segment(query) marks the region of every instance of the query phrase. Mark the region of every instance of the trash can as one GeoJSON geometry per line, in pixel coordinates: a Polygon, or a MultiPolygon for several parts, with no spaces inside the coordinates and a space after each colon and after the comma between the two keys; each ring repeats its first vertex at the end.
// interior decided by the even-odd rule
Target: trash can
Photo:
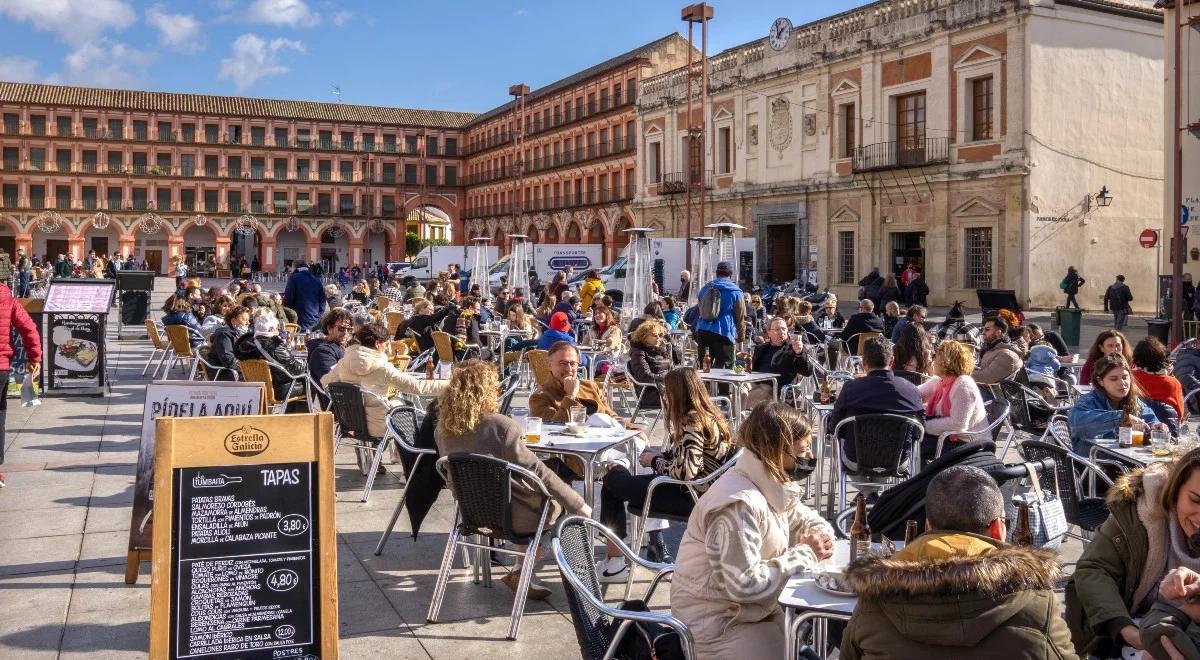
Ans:
{"type": "Polygon", "coordinates": [[[1057,330],[1061,324],[1060,310],[1064,308],[1060,306],[1053,309],[1050,316],[1050,330],[1057,330]]]}
{"type": "Polygon", "coordinates": [[[1148,336],[1155,337],[1165,345],[1169,345],[1170,339],[1169,339],[1171,320],[1152,318],[1147,320],[1147,328],[1148,336]]]}
{"type": "Polygon", "coordinates": [[[1082,314],[1082,310],[1073,308],[1061,307],[1057,309],[1059,319],[1060,333],[1066,343],[1071,346],[1078,346],[1080,342],[1080,333],[1082,314]]]}

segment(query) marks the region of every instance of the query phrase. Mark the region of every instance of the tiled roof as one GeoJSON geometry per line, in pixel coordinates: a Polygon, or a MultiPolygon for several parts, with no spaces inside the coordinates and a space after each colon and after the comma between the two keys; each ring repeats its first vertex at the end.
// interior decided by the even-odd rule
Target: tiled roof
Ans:
{"type": "MultiPolygon", "coordinates": [[[[634,60],[647,56],[670,41],[678,41],[685,49],[688,45],[686,39],[677,33],[671,33],[661,38],[631,50],[569,76],[534,90],[526,98],[527,103],[541,97],[569,87],[612,69],[616,68],[634,60]]],[[[466,124],[473,125],[492,118],[511,110],[514,100],[475,117],[466,124]]]]}
{"type": "Polygon", "coordinates": [[[22,83],[0,82],[0,103],[13,103],[55,106],[113,108],[157,112],[187,113],[354,123],[412,126],[439,128],[460,128],[479,115],[474,113],[382,107],[319,102],[108,89],[22,83]]]}

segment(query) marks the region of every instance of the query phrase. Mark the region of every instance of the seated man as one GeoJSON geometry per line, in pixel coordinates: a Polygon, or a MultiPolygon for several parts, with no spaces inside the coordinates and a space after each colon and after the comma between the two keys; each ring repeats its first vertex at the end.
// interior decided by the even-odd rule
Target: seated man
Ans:
{"type": "Polygon", "coordinates": [[[919,658],[999,658],[1003,657],[1076,658],[1069,631],[1052,587],[1061,572],[1054,553],[1005,545],[1006,529],[1004,499],[995,481],[985,472],[973,466],[958,465],[946,469],[931,480],[926,499],[926,532],[892,557],[871,556],[848,567],[846,579],[859,599],[842,638],[841,657],[850,660],[872,657],[919,658]]]}
{"type": "Polygon", "coordinates": [[[981,336],[982,344],[977,366],[972,375],[978,385],[991,385],[1013,377],[1024,367],[1024,362],[1012,345],[1008,336],[1009,326],[1001,317],[989,317],[985,322],[981,336]]]}
{"type": "Polygon", "coordinates": [[[617,419],[617,413],[610,407],[602,390],[594,381],[579,379],[576,374],[580,364],[580,355],[576,347],[568,341],[559,341],[550,347],[547,356],[550,377],[531,394],[529,401],[530,415],[541,418],[548,422],[569,422],[570,408],[577,405],[583,406],[589,415],[600,412],[617,419]]]}
{"type": "MultiPolygon", "coordinates": [[[[890,341],[882,337],[873,337],[866,340],[863,349],[863,364],[867,374],[863,377],[846,382],[827,420],[827,429],[831,432],[841,420],[853,416],[884,413],[902,415],[923,421],[925,410],[920,393],[915,385],[901,378],[897,378],[892,371],[893,347],[890,341]]],[[[842,461],[851,472],[857,469],[852,423],[842,429],[842,461]]]]}
{"type": "Polygon", "coordinates": [[[882,334],[884,330],[883,320],[874,313],[874,303],[869,299],[864,299],[859,302],[858,312],[852,315],[838,336],[842,340],[847,341],[848,348],[851,354],[858,354],[859,339],[858,335],[865,332],[873,332],[882,334]]]}
{"type": "Polygon", "coordinates": [[[762,373],[778,373],[779,377],[776,385],[777,389],[774,393],[770,382],[754,383],[746,399],[745,409],[749,409],[761,402],[772,399],[784,386],[794,383],[798,376],[809,376],[812,372],[812,366],[804,349],[802,334],[789,335],[788,320],[781,316],[774,316],[768,321],[766,327],[766,341],[755,348],[751,360],[752,371],[762,373]]]}

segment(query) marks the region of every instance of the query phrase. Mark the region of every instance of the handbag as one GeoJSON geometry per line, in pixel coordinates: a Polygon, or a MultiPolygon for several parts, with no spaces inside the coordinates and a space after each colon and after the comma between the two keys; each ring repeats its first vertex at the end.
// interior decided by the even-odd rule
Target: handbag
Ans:
{"type": "MultiPolygon", "coordinates": [[[[1030,483],[1030,489],[1026,492],[1013,497],[1012,502],[1018,509],[1021,504],[1028,506],[1030,530],[1033,536],[1033,547],[1048,549],[1058,549],[1066,533],[1068,526],[1061,500],[1057,497],[1058,483],[1057,474],[1054,475],[1055,483],[1054,491],[1046,491],[1042,489],[1036,470],[1027,462],[1025,467],[1030,483]]],[[[1010,533],[1010,541],[1015,528],[1015,524],[1010,533]]]]}

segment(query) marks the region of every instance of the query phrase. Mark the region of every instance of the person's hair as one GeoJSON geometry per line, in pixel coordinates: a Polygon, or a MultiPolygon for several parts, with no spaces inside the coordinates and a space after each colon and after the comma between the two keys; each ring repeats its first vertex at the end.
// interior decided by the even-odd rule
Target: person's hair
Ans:
{"type": "Polygon", "coordinates": [[[466,309],[475,305],[479,305],[481,301],[480,297],[471,295],[468,295],[464,297],[463,296],[460,306],[462,309],[466,309]]]}
{"type": "Polygon", "coordinates": [[[1129,391],[1124,398],[1117,402],[1116,408],[1132,415],[1139,415],[1140,409],[1138,400],[1143,394],[1136,379],[1133,377],[1129,363],[1120,356],[1106,356],[1097,359],[1094,363],[1091,385],[1096,389],[1102,390],[1101,382],[1108,373],[1116,369],[1122,369],[1129,373],[1130,387],[1129,391]]]}
{"type": "Polygon", "coordinates": [[[426,298],[418,298],[413,301],[412,305],[412,309],[414,313],[422,311],[433,306],[433,303],[426,298]]]}
{"type": "Polygon", "coordinates": [[[968,465],[955,465],[941,471],[930,481],[926,495],[926,515],[929,525],[936,530],[986,534],[993,520],[1004,518],[1004,500],[998,484],[988,473],[977,467],[968,465]]]}
{"type": "Polygon", "coordinates": [[[812,312],[812,305],[810,301],[804,300],[800,300],[795,306],[795,311],[797,315],[804,316],[811,316],[812,312]]]}
{"type": "Polygon", "coordinates": [[[474,431],[484,415],[499,412],[499,383],[497,371],[492,365],[477,359],[469,359],[455,366],[451,373],[450,382],[439,398],[437,430],[442,433],[452,435],[461,435],[474,431]]]}
{"type": "Polygon", "coordinates": [[[794,441],[811,435],[812,427],[808,419],[797,409],[776,401],[767,401],[756,406],[738,429],[738,444],[755,455],[763,464],[767,474],[780,483],[787,483],[788,479],[783,466],[785,458],[791,454],[794,441]]]}
{"type": "Polygon", "coordinates": [[[328,311],[321,319],[319,323],[319,327],[322,333],[327,334],[335,326],[339,323],[345,321],[352,321],[352,317],[345,309],[339,308],[333,308],[328,311]]]}
{"type": "Polygon", "coordinates": [[[665,337],[667,331],[665,325],[661,321],[655,320],[647,320],[638,326],[632,334],[630,338],[631,343],[636,343],[645,344],[651,335],[656,335],[660,337],[665,337]]]}
{"type": "Polygon", "coordinates": [[[332,295],[336,295],[338,292],[338,286],[333,284],[329,284],[324,287],[324,290],[327,296],[332,295]]]}
{"type": "Polygon", "coordinates": [[[898,302],[894,301],[890,301],[885,304],[885,312],[894,312],[898,317],[900,310],[900,306],[898,302]]]}
{"type": "Polygon", "coordinates": [[[1073,273],[1077,272],[1076,267],[1072,266],[1068,266],[1068,273],[1073,273]]]}
{"type": "Polygon", "coordinates": [[[220,316],[224,316],[228,311],[236,305],[235,301],[230,296],[221,296],[213,301],[211,313],[220,316]]]}
{"type": "Polygon", "coordinates": [[[1122,274],[1118,274],[1116,277],[1117,281],[1121,282],[1125,282],[1125,276],[1122,274]]]}
{"type": "Polygon", "coordinates": [[[921,326],[911,322],[903,328],[894,347],[893,360],[895,368],[906,369],[908,364],[915,363],[917,373],[929,374],[930,370],[930,341],[928,332],[921,326]]]}
{"type": "Polygon", "coordinates": [[[836,306],[838,302],[836,295],[830,294],[824,302],[822,307],[827,307],[831,305],[836,306]]]}
{"type": "Polygon", "coordinates": [[[598,270],[593,269],[589,271],[587,275],[587,278],[599,278],[599,274],[598,270]]]}
{"type": "Polygon", "coordinates": [[[278,328],[280,324],[278,319],[272,310],[265,308],[257,308],[252,314],[252,324],[255,332],[262,333],[268,333],[278,328]]]}
{"type": "Polygon", "coordinates": [[[910,320],[914,319],[916,315],[927,316],[929,311],[923,306],[919,305],[912,305],[907,309],[906,315],[910,320]]]}
{"type": "Polygon", "coordinates": [[[1186,453],[1171,464],[1167,482],[1161,493],[1160,505],[1165,512],[1173,511],[1177,505],[1179,494],[1185,484],[1191,477],[1194,470],[1200,466],[1200,447],[1186,453]]]}
{"type": "Polygon", "coordinates": [[[874,308],[874,302],[867,298],[865,298],[859,301],[859,311],[865,313],[869,312],[873,312],[874,308]]]}
{"type": "Polygon", "coordinates": [[[1153,372],[1158,372],[1167,368],[1169,361],[1169,353],[1165,346],[1156,337],[1147,337],[1138,342],[1133,351],[1133,364],[1144,371],[1153,372]]]}
{"type": "Polygon", "coordinates": [[[537,309],[540,311],[545,311],[552,310],[557,304],[556,296],[548,293],[543,296],[542,302],[537,309]]]}
{"type": "Polygon", "coordinates": [[[354,333],[354,340],[360,345],[372,349],[381,342],[384,342],[390,339],[387,329],[380,324],[373,322],[366,323],[354,333]]]}
{"type": "Polygon", "coordinates": [[[990,322],[996,326],[1003,334],[1007,335],[1009,331],[1009,324],[1000,316],[990,316],[984,321],[985,325],[990,322]]]}
{"type": "Polygon", "coordinates": [[[169,308],[169,312],[190,312],[192,308],[191,302],[187,298],[175,296],[177,297],[172,298],[169,308]]]}
{"type": "Polygon", "coordinates": [[[960,301],[956,301],[947,312],[947,324],[952,321],[965,319],[965,304],[960,301]]]}
{"type": "Polygon", "coordinates": [[[937,347],[935,360],[941,367],[943,375],[955,377],[969,375],[973,372],[975,364],[974,347],[962,342],[954,340],[944,340],[937,347]]]}
{"type": "Polygon", "coordinates": [[[727,276],[732,275],[732,266],[728,263],[723,261],[718,263],[715,269],[715,273],[718,275],[723,275],[727,276]]]}
{"type": "Polygon", "coordinates": [[[1024,328],[1029,331],[1044,334],[1040,325],[1036,323],[1024,323],[1024,328]]]}
{"type": "Polygon", "coordinates": [[[547,353],[547,358],[549,358],[564,350],[572,350],[576,355],[578,359],[579,353],[577,347],[569,341],[565,340],[560,340],[551,345],[547,353]]]}
{"type": "Polygon", "coordinates": [[[768,318],[763,329],[769,331],[772,326],[776,323],[783,323],[785,332],[790,329],[790,323],[788,319],[781,315],[779,316],[773,316],[768,318]]]}
{"type": "Polygon", "coordinates": [[[883,287],[888,288],[896,288],[896,283],[895,278],[893,274],[888,274],[885,279],[883,287]]]}
{"type": "Polygon", "coordinates": [[[894,352],[892,342],[881,336],[867,338],[861,347],[863,363],[868,369],[887,369],[891,366],[894,352]]]}
{"type": "Polygon", "coordinates": [[[643,314],[647,316],[651,316],[657,319],[663,319],[664,317],[661,305],[658,301],[653,301],[648,303],[643,310],[643,314]]]}
{"type": "Polygon", "coordinates": [[[224,319],[226,324],[231,327],[233,326],[233,321],[239,316],[243,314],[249,315],[251,311],[250,309],[244,306],[234,306],[227,311],[224,315],[224,319]]]}
{"type": "Polygon", "coordinates": [[[1103,354],[1103,344],[1109,339],[1113,337],[1120,338],[1122,345],[1122,354],[1127,362],[1133,363],[1132,346],[1124,334],[1116,330],[1104,330],[1098,334],[1089,351],[1087,359],[1094,362],[1100,358],[1103,354]]]}
{"type": "Polygon", "coordinates": [[[665,374],[663,382],[663,398],[666,409],[666,419],[667,437],[674,443],[680,442],[684,427],[690,424],[700,431],[709,446],[731,442],[732,435],[728,422],[712,401],[705,386],[694,367],[676,367],[665,374]],[[711,429],[716,425],[716,437],[710,437],[711,429]]]}
{"type": "Polygon", "coordinates": [[[676,307],[677,301],[673,296],[669,295],[665,295],[662,299],[662,307],[664,311],[673,311],[676,307]]]}

